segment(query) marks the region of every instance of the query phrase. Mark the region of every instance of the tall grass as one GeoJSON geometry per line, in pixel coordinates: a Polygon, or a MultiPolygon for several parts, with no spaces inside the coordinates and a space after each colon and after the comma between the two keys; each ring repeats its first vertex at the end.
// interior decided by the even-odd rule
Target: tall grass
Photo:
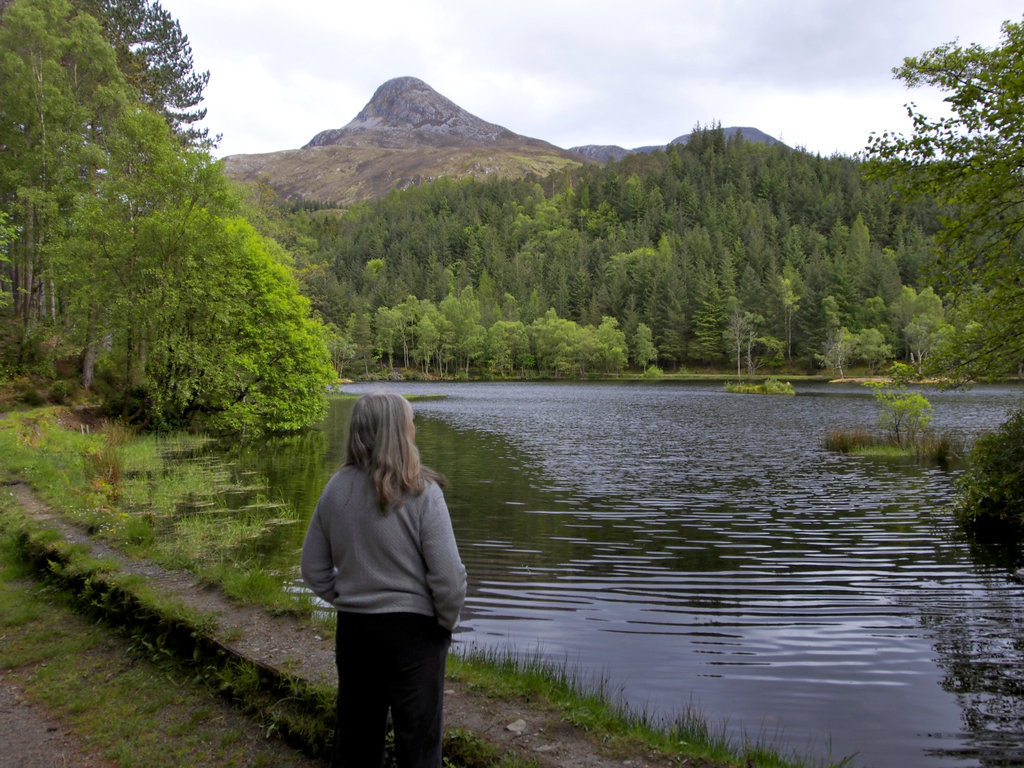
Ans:
{"type": "Polygon", "coordinates": [[[253,562],[261,540],[274,526],[299,523],[291,509],[267,496],[265,480],[255,475],[238,476],[227,463],[203,454],[206,439],[183,435],[139,438],[124,452],[126,471],[122,483],[120,514],[110,523],[109,536],[137,555],[169,567],[190,569],[204,580],[221,586],[227,594],[241,601],[259,604],[275,612],[304,609],[305,603],[286,589],[287,578],[253,562]]]}
{"type": "Polygon", "coordinates": [[[227,463],[203,455],[208,438],[183,434],[167,436],[137,435],[113,422],[104,431],[85,434],[61,427],[62,408],[46,408],[31,412],[11,414],[0,420],[0,472],[28,483],[47,504],[132,556],[148,559],[166,567],[189,569],[208,582],[222,584],[230,595],[276,610],[304,610],[305,602],[287,591],[288,577],[254,565],[260,538],[275,526],[300,522],[289,508],[267,496],[265,481],[255,476],[238,477],[227,463]]]}
{"type": "Polygon", "coordinates": [[[847,429],[831,429],[826,438],[826,447],[830,450],[845,453],[856,453],[875,446],[877,442],[876,436],[868,430],[863,428],[847,429]]]}
{"type": "Polygon", "coordinates": [[[101,478],[96,482],[96,465],[93,456],[102,449],[104,437],[61,428],[59,421],[62,409],[51,407],[25,413],[12,413],[0,420],[0,455],[3,459],[0,469],[6,477],[27,482],[44,501],[71,514],[82,514],[106,502],[105,489],[101,478]]]}
{"type": "Polygon", "coordinates": [[[843,429],[836,428],[829,431],[825,439],[825,446],[828,450],[856,455],[883,457],[911,457],[943,464],[962,455],[962,452],[952,437],[947,433],[937,434],[930,431],[919,433],[901,440],[896,440],[890,435],[879,435],[863,428],[843,429]]]}
{"type": "Polygon", "coordinates": [[[846,766],[851,758],[835,761],[830,758],[818,759],[792,751],[784,755],[777,745],[778,739],[762,734],[751,736],[747,734],[730,735],[727,724],[712,723],[694,707],[689,707],[672,719],[654,717],[644,710],[631,709],[615,694],[607,678],[585,675],[566,661],[559,663],[545,658],[540,654],[520,654],[511,649],[483,649],[474,646],[454,649],[448,664],[448,674],[496,698],[521,697],[535,703],[547,704],[570,722],[584,730],[602,734],[608,746],[634,749],[639,745],[664,753],[738,765],[755,765],[759,768],[806,768],[810,766],[846,766]]]}

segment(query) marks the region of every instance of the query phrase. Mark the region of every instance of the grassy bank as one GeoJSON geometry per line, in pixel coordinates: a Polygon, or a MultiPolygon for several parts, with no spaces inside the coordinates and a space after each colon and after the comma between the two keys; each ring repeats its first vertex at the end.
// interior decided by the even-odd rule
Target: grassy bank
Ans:
{"type": "MultiPolygon", "coordinates": [[[[0,664],[7,682],[16,685],[30,703],[44,708],[48,715],[65,723],[87,752],[126,768],[159,768],[185,765],[214,768],[237,766],[278,766],[286,768],[321,764],[277,739],[268,739],[264,725],[242,714],[217,684],[212,684],[148,633],[126,624],[120,628],[96,619],[97,612],[83,610],[81,599],[51,580],[42,581],[11,531],[17,516],[8,496],[0,505],[3,535],[0,539],[0,664]]],[[[20,756],[7,752],[8,759],[15,760],[20,756]]]]}
{"type": "Polygon", "coordinates": [[[815,760],[796,753],[782,754],[766,735],[750,735],[740,742],[728,733],[726,724],[711,724],[697,709],[688,709],[671,720],[650,717],[646,712],[632,710],[618,703],[604,680],[584,677],[572,665],[555,663],[545,658],[507,652],[475,651],[449,658],[449,674],[488,691],[489,695],[544,702],[544,706],[555,707],[568,722],[600,737],[611,749],[626,752],[650,751],[658,754],[675,756],[686,766],[688,760],[703,766],[745,766],[749,768],[793,768],[815,766],[851,766],[853,758],[815,760]]]}
{"type": "MultiPolygon", "coordinates": [[[[57,408],[0,418],[0,446],[5,481],[25,481],[54,509],[122,552],[169,567],[190,569],[205,582],[218,585],[240,603],[257,603],[271,612],[311,615],[310,603],[285,591],[279,577],[263,572],[255,562],[236,560],[237,542],[289,517],[273,500],[268,488],[262,503],[250,505],[242,516],[226,514],[237,489],[259,493],[264,484],[259,477],[238,477],[229,466],[210,461],[182,463],[171,458],[201,449],[199,437],[135,438],[121,430],[86,428],[73,413],[57,408]]],[[[64,592],[77,595],[76,609],[87,613],[98,609],[105,620],[139,636],[136,644],[158,657],[173,658],[183,674],[225,693],[254,718],[258,729],[283,735],[313,751],[326,743],[331,714],[329,692],[225,656],[212,637],[208,619],[152,591],[149,586],[59,541],[53,534],[24,523],[13,509],[4,515],[5,539],[19,542],[17,551],[64,592]]],[[[452,657],[451,676],[485,696],[501,699],[513,697],[557,714],[615,750],[710,761],[705,765],[800,766],[821,762],[780,755],[761,739],[738,744],[694,713],[686,713],[674,723],[660,723],[619,706],[603,686],[579,679],[570,669],[550,666],[543,661],[504,656],[472,654],[452,657]]],[[[467,732],[449,733],[447,748],[451,766],[513,766],[525,764],[467,732]]]]}

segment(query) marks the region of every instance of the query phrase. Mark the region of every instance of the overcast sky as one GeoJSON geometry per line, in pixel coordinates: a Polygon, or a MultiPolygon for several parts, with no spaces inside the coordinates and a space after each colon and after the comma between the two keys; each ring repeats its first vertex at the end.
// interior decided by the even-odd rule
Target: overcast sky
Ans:
{"type": "Polygon", "coordinates": [[[924,90],[908,90],[891,75],[902,60],[953,40],[990,46],[999,45],[1001,21],[1022,19],[1020,0],[523,0],[502,3],[472,0],[162,0],[190,38],[197,70],[211,71],[205,102],[210,133],[224,135],[216,156],[299,148],[321,130],[342,127],[355,117],[381,83],[396,76],[416,76],[475,116],[565,148],[583,144],[615,144],[626,147],[665,143],[701,124],[754,126],[790,145],[825,155],[852,155],[865,147],[871,131],[908,130],[904,106],[909,100],[936,110],[937,96],[924,90]]]}

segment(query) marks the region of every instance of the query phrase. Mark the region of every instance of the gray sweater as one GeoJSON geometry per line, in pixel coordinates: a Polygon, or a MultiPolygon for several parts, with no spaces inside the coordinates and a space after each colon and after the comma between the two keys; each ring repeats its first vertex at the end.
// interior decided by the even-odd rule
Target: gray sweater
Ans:
{"type": "Polygon", "coordinates": [[[450,630],[456,626],[466,593],[466,571],[460,559],[444,495],[436,483],[429,482],[422,494],[406,497],[399,506],[392,505],[385,516],[380,513],[373,484],[361,469],[345,465],[328,481],[316,506],[302,547],[301,568],[304,580],[316,595],[343,611],[359,613],[411,613],[434,616],[440,625],[450,630]]]}

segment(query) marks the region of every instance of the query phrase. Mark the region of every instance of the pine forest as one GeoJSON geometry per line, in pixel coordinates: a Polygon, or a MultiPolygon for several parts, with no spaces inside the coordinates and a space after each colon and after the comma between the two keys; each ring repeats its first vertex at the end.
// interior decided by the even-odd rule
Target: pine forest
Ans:
{"type": "Polygon", "coordinates": [[[395,366],[436,375],[470,374],[567,376],[649,370],[739,370],[741,375],[785,370],[811,372],[857,365],[875,372],[892,359],[920,363],[940,340],[947,322],[942,300],[928,283],[937,213],[935,206],[898,204],[884,182],[865,179],[859,161],[724,138],[720,127],[696,128],[690,142],[600,166],[587,166],[540,179],[436,180],[339,213],[319,204],[297,205],[279,234],[297,255],[304,292],[334,331],[333,354],[337,368],[363,374],[395,366]]]}

